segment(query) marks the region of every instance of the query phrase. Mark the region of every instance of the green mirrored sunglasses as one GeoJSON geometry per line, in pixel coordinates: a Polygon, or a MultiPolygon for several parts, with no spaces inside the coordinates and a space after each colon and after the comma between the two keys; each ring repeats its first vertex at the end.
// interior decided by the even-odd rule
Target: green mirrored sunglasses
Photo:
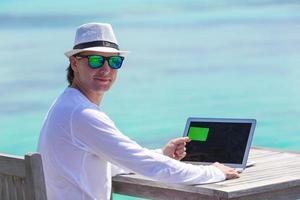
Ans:
{"type": "Polygon", "coordinates": [[[97,69],[103,66],[106,59],[110,68],[115,69],[119,69],[122,65],[124,58],[125,57],[119,56],[113,56],[107,57],[99,55],[77,55],[74,57],[81,58],[87,58],[88,60],[88,65],[93,69],[97,69]]]}

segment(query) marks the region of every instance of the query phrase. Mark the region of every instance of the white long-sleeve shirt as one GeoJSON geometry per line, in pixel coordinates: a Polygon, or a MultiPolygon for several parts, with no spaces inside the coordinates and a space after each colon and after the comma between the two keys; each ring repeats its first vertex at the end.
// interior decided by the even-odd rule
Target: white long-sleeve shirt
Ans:
{"type": "Polygon", "coordinates": [[[66,88],[59,98],[54,102],[48,113],[41,131],[38,146],[38,150],[42,156],[48,199],[53,200],[104,200],[110,198],[111,188],[112,164],[122,168],[160,181],[172,183],[193,184],[207,183],[220,181],[225,179],[225,175],[217,168],[213,166],[197,166],[180,162],[156,152],[142,147],[134,141],[125,136],[118,130],[113,122],[97,105],[90,102],[79,90],[72,88],[66,88]]]}

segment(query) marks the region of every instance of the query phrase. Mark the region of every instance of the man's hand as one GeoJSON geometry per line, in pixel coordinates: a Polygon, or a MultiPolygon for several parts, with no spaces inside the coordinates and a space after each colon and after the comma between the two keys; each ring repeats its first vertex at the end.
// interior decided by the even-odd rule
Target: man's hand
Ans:
{"type": "Polygon", "coordinates": [[[175,160],[180,160],[185,157],[186,153],[186,149],[185,147],[187,142],[190,142],[190,139],[187,137],[179,137],[181,138],[176,138],[168,142],[163,149],[163,154],[172,158],[177,159],[175,160]]]}
{"type": "Polygon", "coordinates": [[[226,166],[217,162],[212,165],[214,166],[221,170],[225,175],[226,179],[230,179],[239,178],[240,176],[236,170],[232,168],[226,166]]]}

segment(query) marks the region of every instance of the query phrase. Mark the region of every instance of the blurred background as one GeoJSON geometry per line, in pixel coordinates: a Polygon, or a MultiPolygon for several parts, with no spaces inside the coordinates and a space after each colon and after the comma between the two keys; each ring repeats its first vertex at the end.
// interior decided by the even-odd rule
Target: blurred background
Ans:
{"type": "MultiPolygon", "coordinates": [[[[151,148],[161,147],[171,138],[182,136],[186,120],[189,116],[198,117],[254,118],[258,121],[253,144],[258,146],[300,151],[300,94],[299,90],[300,78],[300,0],[253,0],[249,1],[217,0],[112,0],[108,1],[92,0],[79,1],[37,0],[0,0],[0,7],[0,135],[0,152],[22,155],[29,151],[35,151],[40,130],[45,116],[52,102],[67,86],[66,78],[67,58],[62,54],[72,48],[76,29],[79,25],[89,22],[106,22],[112,24],[121,48],[131,52],[126,59],[122,69],[118,72],[118,79],[112,89],[106,95],[101,106],[114,121],[121,131],[144,146],[151,148]]],[[[127,197],[118,196],[121,200],[127,197]]]]}

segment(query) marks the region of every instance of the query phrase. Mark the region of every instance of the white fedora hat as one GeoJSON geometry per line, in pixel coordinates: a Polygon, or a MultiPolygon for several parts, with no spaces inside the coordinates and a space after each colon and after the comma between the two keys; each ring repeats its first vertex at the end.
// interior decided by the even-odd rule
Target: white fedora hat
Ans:
{"type": "Polygon", "coordinates": [[[78,27],[75,38],[74,45],[73,49],[64,53],[68,58],[78,53],[85,51],[105,52],[110,53],[118,53],[121,55],[125,55],[129,52],[127,51],[123,51],[119,50],[119,47],[111,25],[106,23],[88,23],[82,25],[78,27]]]}

